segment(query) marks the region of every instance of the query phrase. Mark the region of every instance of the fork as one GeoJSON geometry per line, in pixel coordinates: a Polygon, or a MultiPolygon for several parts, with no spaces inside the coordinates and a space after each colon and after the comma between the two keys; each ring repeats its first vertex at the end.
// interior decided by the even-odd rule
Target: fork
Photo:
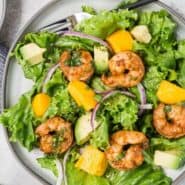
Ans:
{"type": "MultiPolygon", "coordinates": [[[[53,32],[59,34],[61,34],[65,32],[66,31],[73,30],[76,24],[80,23],[81,21],[89,18],[93,16],[89,14],[84,12],[79,12],[81,13],[76,13],[72,15],[47,25],[39,29],[39,31],[46,31],[53,32]]],[[[157,1],[158,0],[139,0],[138,2],[127,5],[122,8],[113,9],[115,10],[124,9],[132,9],[137,8],[150,3],[157,1]]]]}

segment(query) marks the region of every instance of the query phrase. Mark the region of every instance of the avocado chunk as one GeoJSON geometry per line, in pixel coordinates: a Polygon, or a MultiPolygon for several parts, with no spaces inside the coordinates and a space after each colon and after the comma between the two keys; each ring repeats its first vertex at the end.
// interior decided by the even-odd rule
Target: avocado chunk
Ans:
{"type": "Polygon", "coordinates": [[[38,64],[39,63],[43,61],[44,60],[43,55],[43,54],[46,50],[46,48],[40,48],[37,44],[33,43],[28,43],[30,44],[27,44],[20,48],[20,51],[23,57],[23,59],[24,59],[30,63],[32,65],[38,64]]]}
{"type": "Polygon", "coordinates": [[[111,88],[110,87],[105,85],[101,79],[100,77],[94,77],[92,80],[91,84],[92,88],[96,91],[100,91],[101,92],[111,90],[111,88]]]}
{"type": "Polygon", "coordinates": [[[155,151],[154,158],[154,164],[161,166],[165,168],[173,169],[177,169],[183,166],[185,162],[185,158],[183,152],[181,151],[172,150],[170,151],[157,151],[159,150],[155,151]]]}
{"type": "MultiPolygon", "coordinates": [[[[92,126],[91,125],[91,114],[92,114],[91,112],[87,112],[87,113],[81,116],[77,121],[75,127],[75,135],[76,143],[79,145],[81,145],[85,143],[90,137],[90,135],[93,130],[92,126]]],[[[98,122],[95,121],[94,124],[94,128],[97,128],[98,124],[99,126],[98,122]]]]}
{"type": "Polygon", "coordinates": [[[95,46],[94,49],[94,59],[95,69],[97,73],[97,74],[101,74],[107,71],[108,71],[108,67],[109,55],[107,48],[103,46],[95,46]]]}

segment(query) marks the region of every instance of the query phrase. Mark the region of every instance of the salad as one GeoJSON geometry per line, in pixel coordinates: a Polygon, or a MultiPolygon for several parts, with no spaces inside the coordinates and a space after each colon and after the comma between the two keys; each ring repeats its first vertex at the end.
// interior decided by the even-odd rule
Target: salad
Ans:
{"type": "Polygon", "coordinates": [[[93,16],[77,24],[74,31],[67,31],[62,35],[48,32],[28,33],[16,46],[12,54],[21,66],[26,78],[30,79],[35,83],[29,91],[22,95],[15,105],[3,111],[0,117],[0,122],[10,131],[10,141],[18,142],[30,151],[35,148],[40,148],[44,155],[36,160],[42,167],[51,170],[57,179],[57,185],[65,184],[72,185],[147,185],[151,184],[160,185],[172,185],[172,179],[165,174],[164,169],[170,169],[177,170],[185,165],[185,108],[184,104],[185,98],[185,40],[177,40],[176,35],[177,25],[165,10],[146,12],[135,10],[104,11],[96,12],[92,7],[84,6],[83,11],[89,12],[93,16]]]}

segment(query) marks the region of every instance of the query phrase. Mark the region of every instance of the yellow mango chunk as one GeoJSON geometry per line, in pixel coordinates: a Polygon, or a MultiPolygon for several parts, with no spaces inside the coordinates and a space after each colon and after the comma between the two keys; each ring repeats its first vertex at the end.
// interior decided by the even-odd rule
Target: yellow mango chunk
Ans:
{"type": "Polygon", "coordinates": [[[160,84],[157,92],[157,96],[160,101],[167,104],[173,104],[178,103],[185,100],[185,89],[182,88],[176,85],[165,80],[163,80],[160,84]]]}
{"type": "Polygon", "coordinates": [[[133,39],[131,35],[128,31],[122,30],[118,30],[120,31],[117,31],[112,34],[106,38],[106,39],[111,46],[115,53],[117,53],[121,51],[130,50],[132,50],[133,46],[133,39]]]}
{"type": "Polygon", "coordinates": [[[105,173],[107,166],[107,160],[105,154],[96,148],[90,145],[84,149],[84,150],[78,161],[76,162],[75,167],[76,167],[92,175],[101,176],[105,173]]]}
{"type": "Polygon", "coordinates": [[[95,94],[93,90],[88,87],[85,83],[77,80],[73,81],[71,81],[68,85],[68,90],[70,94],[74,99],[79,106],[83,106],[86,111],[88,111],[94,108],[97,103],[95,99],[95,94]]]}
{"type": "Polygon", "coordinates": [[[33,99],[32,103],[32,107],[33,111],[37,117],[39,117],[43,116],[47,109],[48,109],[51,99],[47,94],[43,93],[40,93],[36,95],[33,99]]]}

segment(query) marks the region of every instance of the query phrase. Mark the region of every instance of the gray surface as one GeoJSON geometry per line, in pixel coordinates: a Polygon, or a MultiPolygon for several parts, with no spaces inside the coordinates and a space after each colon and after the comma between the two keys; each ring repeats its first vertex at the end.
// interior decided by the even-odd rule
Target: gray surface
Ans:
{"type": "Polygon", "coordinates": [[[7,46],[10,46],[17,33],[26,22],[28,20],[42,7],[49,2],[53,0],[7,0],[7,10],[5,19],[2,30],[0,32],[0,41],[1,41],[5,42],[7,46]]]}
{"type": "MultiPolygon", "coordinates": [[[[4,24],[2,29],[0,33],[0,42],[5,42],[7,46],[10,46],[18,31],[26,22],[28,20],[43,6],[48,2],[52,0],[7,0],[7,11],[4,24]],[[35,2],[37,3],[32,3],[35,2]]],[[[16,161],[14,156],[10,150],[8,144],[4,141],[6,141],[5,137],[2,131],[2,127],[0,124],[0,184],[3,185],[42,185],[38,182],[39,181],[35,179],[26,171],[25,171],[18,161],[16,161]]]]}
{"type": "Polygon", "coordinates": [[[4,20],[5,13],[6,7],[6,0],[0,0],[0,30],[2,25],[2,24],[4,20]]]}
{"type": "MultiPolygon", "coordinates": [[[[51,0],[9,0],[7,6],[8,10],[3,28],[1,32],[0,33],[0,41],[4,41],[8,47],[10,45],[15,36],[17,32],[26,22],[35,12],[45,4],[51,0]]],[[[1,127],[0,128],[0,184],[5,185],[41,185],[36,179],[32,179],[34,178],[27,172],[24,169],[15,159],[13,155],[9,149],[8,145],[5,141],[5,137],[3,134],[1,127]]],[[[174,9],[178,9],[178,12],[183,12],[185,6],[185,1],[179,0],[166,0],[166,2],[171,6],[176,8],[174,9]]]]}

